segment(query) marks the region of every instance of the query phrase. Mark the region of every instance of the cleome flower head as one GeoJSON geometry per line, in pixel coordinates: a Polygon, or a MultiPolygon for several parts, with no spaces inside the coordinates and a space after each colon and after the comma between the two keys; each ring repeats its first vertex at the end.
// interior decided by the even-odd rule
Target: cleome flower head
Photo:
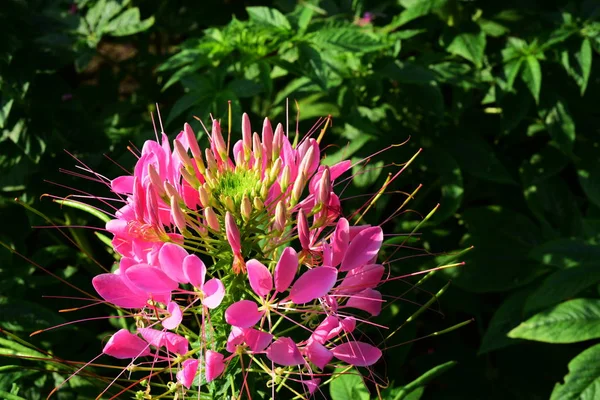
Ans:
{"type": "Polygon", "coordinates": [[[308,398],[319,389],[319,384],[338,367],[370,368],[382,358],[382,350],[362,333],[370,318],[379,315],[385,301],[380,291],[387,266],[379,260],[385,234],[380,226],[353,225],[341,215],[340,199],[334,191],[335,181],[352,167],[348,160],[329,166],[322,163],[319,141],[309,135],[291,141],[280,123],[274,131],[268,118],[263,121],[261,134],[253,132],[247,114],[242,115],[241,139],[232,144],[224,139],[219,122],[213,119],[207,147],[202,149],[188,123],[171,143],[165,134],[144,144],[132,173],[110,181],[110,187],[123,203],[106,226],[119,259],[113,272],[98,274],[91,282],[104,302],[123,310],[136,324],[116,332],[107,340],[102,353],[131,362],[123,372],[150,371],[145,380],[139,380],[139,399],[169,396],[199,398],[204,391],[219,399],[227,389],[234,398],[253,396],[248,381],[253,379],[252,388],[261,383],[273,393],[285,387],[299,398],[308,398]],[[168,385],[151,385],[158,375],[168,385]]]}

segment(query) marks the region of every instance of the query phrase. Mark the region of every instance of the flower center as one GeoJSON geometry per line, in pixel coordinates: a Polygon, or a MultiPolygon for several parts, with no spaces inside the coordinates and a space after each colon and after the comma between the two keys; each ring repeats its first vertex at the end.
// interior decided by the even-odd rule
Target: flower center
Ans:
{"type": "Polygon", "coordinates": [[[245,195],[250,199],[252,199],[257,195],[260,181],[259,176],[257,176],[257,172],[250,170],[237,170],[235,171],[224,171],[223,174],[218,177],[215,187],[213,190],[213,194],[222,204],[226,204],[227,198],[231,199],[236,207],[237,208],[241,203],[245,195]]]}

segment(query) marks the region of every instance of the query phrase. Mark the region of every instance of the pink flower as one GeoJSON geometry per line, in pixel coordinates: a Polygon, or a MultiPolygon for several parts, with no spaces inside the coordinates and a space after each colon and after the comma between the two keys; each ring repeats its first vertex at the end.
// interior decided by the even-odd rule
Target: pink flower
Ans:
{"type": "Polygon", "coordinates": [[[182,364],[182,369],[176,375],[177,381],[179,382],[188,389],[190,388],[196,375],[198,367],[199,362],[195,359],[186,359],[182,364]]]}
{"type": "Polygon", "coordinates": [[[142,339],[125,329],[121,329],[114,334],[113,335],[106,344],[103,350],[103,353],[119,359],[132,359],[144,356],[148,356],[151,355],[148,344],[142,339]]]}

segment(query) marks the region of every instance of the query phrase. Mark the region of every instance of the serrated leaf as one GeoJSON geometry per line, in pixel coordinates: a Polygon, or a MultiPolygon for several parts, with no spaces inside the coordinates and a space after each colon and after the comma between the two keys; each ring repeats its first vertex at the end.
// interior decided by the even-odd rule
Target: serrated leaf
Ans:
{"type": "Polygon", "coordinates": [[[570,153],[572,149],[576,134],[576,130],[575,123],[565,103],[558,99],[546,116],[545,123],[550,134],[555,143],[566,153],[570,153]]]}
{"type": "Polygon", "coordinates": [[[523,68],[521,76],[526,85],[533,96],[536,102],[539,103],[539,99],[541,88],[542,77],[541,72],[541,67],[539,62],[537,58],[532,55],[525,56],[523,68]]]}
{"type": "Polygon", "coordinates": [[[596,344],[580,353],[569,362],[568,366],[569,372],[564,379],[564,383],[557,383],[554,388],[551,394],[550,400],[593,400],[597,398],[598,390],[600,386],[600,363],[597,361],[600,360],[600,344],[596,344]]]}
{"type": "Polygon", "coordinates": [[[580,299],[567,301],[537,314],[527,320],[509,332],[509,337],[525,339],[550,343],[573,343],[592,339],[600,337],[600,300],[594,299],[580,299]]]}
{"type": "Polygon", "coordinates": [[[590,265],[575,267],[557,271],[546,278],[540,286],[530,295],[525,304],[525,312],[528,314],[553,305],[569,298],[573,297],[582,291],[600,282],[600,269],[595,262],[594,265],[590,265]]]}
{"type": "Polygon", "coordinates": [[[246,10],[248,13],[250,20],[256,23],[261,24],[268,25],[277,28],[287,30],[291,30],[291,26],[288,20],[281,12],[276,9],[262,6],[255,7],[247,7],[246,10]]]}
{"type": "Polygon", "coordinates": [[[583,96],[587,87],[591,71],[592,63],[592,46],[589,38],[584,38],[578,51],[572,54],[567,50],[564,50],[561,54],[561,61],[563,66],[567,72],[575,81],[580,88],[580,94],[583,96]]]}
{"type": "Polygon", "coordinates": [[[486,39],[484,31],[477,33],[461,33],[454,37],[448,46],[447,51],[453,54],[458,55],[474,63],[479,69],[482,65],[483,57],[486,44],[486,39]]]}
{"type": "Polygon", "coordinates": [[[366,53],[379,50],[388,46],[388,45],[381,42],[377,36],[368,33],[357,28],[343,27],[322,28],[312,36],[311,42],[322,48],[337,51],[344,51],[366,53]]]}
{"type": "Polygon", "coordinates": [[[103,32],[112,36],[127,36],[142,32],[150,28],[154,23],[154,18],[153,16],[142,21],[140,19],[140,14],[139,9],[136,7],[127,10],[112,20],[103,28],[103,32]]]}
{"type": "Polygon", "coordinates": [[[336,368],[333,374],[335,378],[331,382],[329,385],[329,389],[332,400],[369,400],[370,397],[369,392],[359,372],[353,368],[346,370],[348,368],[336,368]]]}

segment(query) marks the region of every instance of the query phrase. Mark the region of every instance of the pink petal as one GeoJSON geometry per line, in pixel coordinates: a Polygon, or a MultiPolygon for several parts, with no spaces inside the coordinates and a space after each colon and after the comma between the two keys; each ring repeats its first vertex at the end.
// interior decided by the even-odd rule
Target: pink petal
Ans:
{"type": "Polygon", "coordinates": [[[335,284],[337,277],[337,269],[332,267],[318,267],[307,271],[297,279],[290,291],[290,297],[293,302],[297,304],[303,304],[311,301],[319,297],[326,295],[335,284]]]}
{"type": "Polygon", "coordinates": [[[341,218],[338,222],[331,242],[333,249],[333,258],[331,266],[335,267],[341,263],[348,248],[349,242],[349,223],[345,218],[341,218]]]}
{"type": "Polygon", "coordinates": [[[354,330],[356,326],[356,319],[352,317],[347,317],[340,321],[340,323],[343,329],[346,333],[352,333],[354,330]]]}
{"type": "Polygon", "coordinates": [[[182,319],[182,312],[179,306],[176,302],[170,301],[167,306],[167,310],[171,315],[163,320],[162,324],[164,328],[171,330],[175,329],[181,323],[182,319]]]}
{"type": "Polygon", "coordinates": [[[267,267],[255,259],[250,259],[246,264],[248,275],[249,282],[251,287],[256,294],[264,298],[270,293],[273,288],[273,278],[267,267]]]}
{"type": "Polygon", "coordinates": [[[248,346],[252,352],[260,352],[267,348],[273,339],[273,335],[268,333],[257,330],[258,329],[251,328],[245,332],[245,341],[248,346]]]}
{"type": "Polygon", "coordinates": [[[202,290],[205,280],[206,269],[205,264],[201,261],[199,257],[195,255],[188,255],[183,261],[183,270],[186,277],[189,282],[195,287],[202,290]]]}
{"type": "Polygon", "coordinates": [[[303,385],[305,385],[309,393],[309,394],[313,394],[318,387],[321,380],[320,378],[313,378],[315,379],[305,380],[302,381],[303,385]]]}
{"type": "Polygon", "coordinates": [[[245,333],[246,329],[240,328],[233,326],[227,340],[226,349],[231,353],[235,352],[236,346],[243,343],[245,339],[245,333]]]}
{"type": "Polygon", "coordinates": [[[384,266],[377,264],[365,264],[367,265],[350,270],[337,288],[338,293],[356,293],[363,290],[363,289],[376,287],[380,283],[385,270],[384,266]]]}
{"type": "Polygon", "coordinates": [[[218,278],[213,278],[206,282],[204,286],[203,290],[205,297],[202,301],[203,305],[211,309],[218,307],[221,303],[225,295],[225,289],[223,283],[218,278]]]}
{"type": "Polygon", "coordinates": [[[259,311],[256,303],[250,300],[241,300],[229,306],[225,312],[225,319],[228,324],[241,328],[248,328],[253,326],[263,317],[263,312],[259,311]]]}
{"type": "Polygon", "coordinates": [[[120,307],[127,308],[141,308],[145,307],[148,297],[147,295],[142,295],[131,290],[125,282],[122,276],[110,273],[95,276],[92,280],[92,283],[95,289],[102,298],[108,302],[120,307]]]}
{"type": "Polygon", "coordinates": [[[145,264],[138,264],[140,265],[133,266],[126,270],[126,274],[133,284],[145,291],[151,293],[168,293],[177,288],[178,287],[178,283],[170,279],[161,269],[145,264]]]}
{"type": "Polygon", "coordinates": [[[383,303],[381,294],[379,291],[368,288],[364,290],[351,296],[350,297],[347,302],[345,306],[358,309],[365,311],[369,313],[373,316],[377,316],[381,312],[382,304],[383,303]]]}
{"type": "Polygon", "coordinates": [[[183,369],[176,374],[177,381],[179,382],[188,389],[190,388],[192,384],[198,369],[198,365],[199,363],[197,359],[186,359],[182,364],[183,369]]]}
{"type": "Polygon", "coordinates": [[[271,344],[266,353],[267,357],[276,364],[284,366],[290,366],[303,364],[304,360],[294,341],[288,337],[281,337],[271,344]]]}
{"type": "Polygon", "coordinates": [[[131,359],[139,357],[151,355],[148,344],[143,340],[141,338],[125,329],[121,329],[114,334],[108,341],[104,347],[103,353],[119,359],[131,359]]]}
{"type": "Polygon", "coordinates": [[[121,194],[129,194],[133,193],[134,180],[134,176],[128,175],[130,176],[122,176],[118,177],[111,181],[111,187],[113,192],[121,194]]]}
{"type": "Polygon", "coordinates": [[[187,339],[181,336],[171,332],[166,332],[150,328],[138,328],[138,331],[147,342],[157,348],[165,347],[167,351],[179,354],[183,354],[187,353],[189,344],[187,339]]]}
{"type": "Polygon", "coordinates": [[[322,344],[326,342],[329,336],[331,331],[339,326],[339,319],[334,316],[328,316],[319,324],[312,334],[310,338],[312,340],[322,344]]]}
{"type": "Polygon", "coordinates": [[[163,272],[171,279],[180,283],[188,283],[189,281],[183,270],[183,261],[188,256],[188,252],[178,245],[171,243],[167,243],[162,246],[158,256],[160,266],[163,272]]]}
{"type": "Polygon", "coordinates": [[[322,344],[316,341],[310,341],[306,348],[306,355],[311,362],[318,367],[322,369],[330,362],[333,357],[333,353],[329,350],[322,344]]]}
{"type": "Polygon", "coordinates": [[[342,344],[332,349],[333,355],[340,360],[354,366],[360,366],[362,367],[371,365],[378,361],[382,354],[381,350],[367,343],[356,341],[351,341],[342,344]]]}
{"type": "Polygon", "coordinates": [[[293,281],[298,269],[298,257],[296,251],[290,247],[285,247],[275,268],[274,275],[275,287],[278,292],[282,292],[288,289],[293,281]]]}
{"type": "Polygon", "coordinates": [[[223,355],[217,352],[211,350],[207,350],[205,357],[205,361],[206,367],[205,374],[207,382],[210,382],[219,376],[225,370],[225,365],[223,361],[224,357],[223,355]]]}
{"type": "Polygon", "coordinates": [[[340,271],[348,271],[360,266],[371,262],[377,255],[381,247],[383,240],[383,232],[380,226],[375,226],[363,230],[356,235],[351,241],[345,254],[341,264],[340,271]]]}

